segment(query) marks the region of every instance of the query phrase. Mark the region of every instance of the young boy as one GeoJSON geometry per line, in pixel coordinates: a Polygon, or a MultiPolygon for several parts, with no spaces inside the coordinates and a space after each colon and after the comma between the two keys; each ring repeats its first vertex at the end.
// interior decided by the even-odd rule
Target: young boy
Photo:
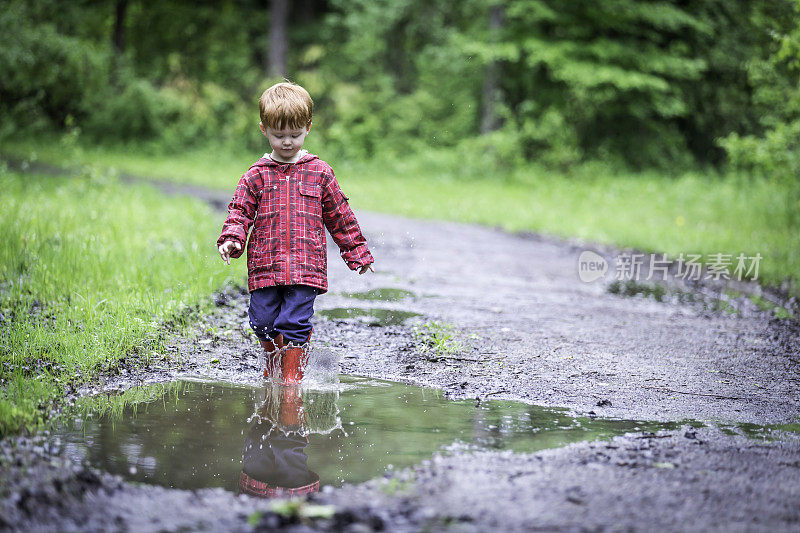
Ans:
{"type": "Polygon", "coordinates": [[[329,231],[349,268],[363,274],[372,270],[373,259],[357,221],[329,165],[301,148],[312,124],[313,102],[305,89],[293,83],[278,83],[265,91],[259,100],[261,132],[266,136],[272,151],[258,160],[241,178],[228,208],[228,215],[217,243],[222,260],[230,265],[230,259],[241,256],[250,231],[247,253],[250,323],[265,352],[264,377],[275,377],[279,365],[285,383],[297,383],[302,379],[307,347],[312,331],[311,320],[315,296],[327,292],[325,227],[329,231]]]}

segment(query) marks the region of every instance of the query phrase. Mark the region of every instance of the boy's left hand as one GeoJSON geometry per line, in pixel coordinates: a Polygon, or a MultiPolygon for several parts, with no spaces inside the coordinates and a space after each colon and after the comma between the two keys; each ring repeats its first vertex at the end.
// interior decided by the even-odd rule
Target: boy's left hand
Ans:
{"type": "Polygon", "coordinates": [[[374,270],[371,263],[360,268],[359,273],[360,275],[364,274],[369,271],[373,272],[374,274],[374,270]]]}

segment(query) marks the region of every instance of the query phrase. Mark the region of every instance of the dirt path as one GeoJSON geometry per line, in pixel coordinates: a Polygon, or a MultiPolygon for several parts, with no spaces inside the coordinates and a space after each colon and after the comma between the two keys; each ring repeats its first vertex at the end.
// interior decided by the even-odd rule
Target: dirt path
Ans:
{"type": "MultiPolygon", "coordinates": [[[[342,372],[421,383],[443,388],[453,397],[506,398],[624,418],[775,423],[795,421],[800,413],[800,362],[796,326],[754,313],[731,317],[702,311],[696,306],[611,295],[602,284],[584,284],[577,278],[576,265],[580,247],[472,226],[362,213],[358,214],[376,258],[376,275],[358,276],[348,271],[329,247],[330,293],[317,299],[316,343],[340,351],[342,372]],[[450,360],[422,353],[409,327],[432,320],[453,325],[464,348],[450,360]],[[327,320],[324,313],[342,308],[368,308],[421,313],[405,325],[371,326],[358,319],[327,320]],[[402,289],[414,294],[398,300],[360,300],[346,294],[386,288],[402,289]]],[[[1,477],[0,525],[20,530],[254,530],[246,520],[257,509],[265,513],[253,521],[257,530],[411,531],[428,530],[486,531],[491,530],[796,530],[800,525],[800,441],[789,433],[776,442],[749,440],[710,428],[695,431],[687,428],[657,435],[633,434],[600,443],[584,443],[528,455],[497,451],[438,457],[411,470],[314,496],[313,503],[335,504],[336,514],[328,519],[287,518],[268,512],[269,503],[215,490],[190,492],[127,484],[65,458],[54,461],[47,452],[48,439],[5,442],[0,459],[9,467],[1,477]],[[171,512],[141,511],[157,503],[171,512]]],[[[139,380],[162,380],[193,372],[233,380],[255,373],[255,344],[246,331],[246,295],[230,291],[218,297],[218,310],[207,318],[214,332],[176,340],[172,349],[182,354],[183,366],[137,376],[108,377],[100,387],[126,387],[139,380]]]]}
{"type": "MultiPolygon", "coordinates": [[[[419,296],[415,299],[381,306],[414,311],[454,326],[464,334],[478,334],[473,351],[464,357],[478,360],[454,365],[417,364],[414,357],[386,357],[377,365],[375,353],[358,345],[349,346],[348,371],[405,378],[445,388],[458,396],[479,396],[492,393],[498,398],[520,399],[543,405],[565,406],[602,415],[654,419],[716,419],[762,423],[791,421],[800,416],[800,365],[797,334],[788,325],[757,315],[746,317],[711,314],[692,306],[609,294],[604,283],[581,283],[576,272],[580,248],[475,226],[410,220],[391,216],[364,213],[359,215],[375,253],[377,274],[366,279],[353,276],[333,259],[329,283],[339,294],[386,286],[408,289],[419,296]],[[609,407],[597,407],[600,400],[611,402],[609,407]]],[[[334,295],[320,297],[318,309],[352,305],[352,300],[334,295]]]]}

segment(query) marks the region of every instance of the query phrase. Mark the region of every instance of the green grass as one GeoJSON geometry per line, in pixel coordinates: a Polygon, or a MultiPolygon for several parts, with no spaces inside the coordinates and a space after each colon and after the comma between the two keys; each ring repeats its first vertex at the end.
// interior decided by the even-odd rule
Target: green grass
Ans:
{"type": "Polygon", "coordinates": [[[432,352],[428,359],[435,361],[439,359],[444,359],[451,358],[464,349],[461,343],[456,339],[456,335],[453,327],[449,324],[445,324],[435,321],[431,321],[412,328],[413,336],[420,345],[422,352],[432,352]]]}
{"type": "Polygon", "coordinates": [[[784,319],[789,318],[795,318],[794,313],[782,306],[776,304],[758,295],[752,294],[754,295],[749,295],[750,300],[763,310],[768,311],[775,315],[778,318],[784,319]]]}
{"type": "Polygon", "coordinates": [[[131,408],[135,417],[139,404],[148,404],[160,399],[163,406],[169,401],[175,401],[186,388],[186,381],[174,381],[166,383],[156,383],[145,386],[133,387],[126,390],[78,398],[74,405],[68,409],[69,413],[82,418],[89,416],[98,418],[107,417],[113,420],[120,420],[126,408],[131,408]]]}
{"type": "MultiPolygon", "coordinates": [[[[525,231],[668,254],[671,259],[682,253],[702,254],[704,260],[712,253],[762,255],[758,279],[767,285],[780,286],[800,296],[797,282],[800,269],[800,195],[781,184],[762,179],[694,173],[672,177],[650,172],[640,173],[620,172],[606,166],[588,165],[569,176],[537,168],[507,168],[483,154],[439,150],[386,161],[347,161],[328,159],[355,208],[424,218],[477,223],[513,231],[525,231]]],[[[19,157],[35,155],[41,161],[56,163],[63,161],[183,182],[231,191],[244,170],[261,154],[234,153],[224,149],[207,148],[165,155],[152,146],[137,149],[89,146],[68,136],[41,141],[23,140],[3,143],[3,153],[19,157]]]]}
{"type": "Polygon", "coordinates": [[[123,359],[130,366],[148,366],[155,359],[164,359],[163,343],[168,323],[181,327],[184,321],[209,303],[209,295],[223,284],[245,280],[242,260],[229,268],[219,260],[214,245],[221,223],[220,216],[198,200],[181,197],[166,197],[148,186],[125,186],[101,174],[64,178],[0,171],[0,188],[3,192],[4,208],[0,213],[0,227],[5,238],[0,250],[0,366],[0,435],[40,425],[67,388],[92,380],[100,371],[114,371],[123,359]]]}
{"type": "Polygon", "coordinates": [[[72,137],[66,135],[41,138],[35,140],[25,139],[18,140],[8,139],[3,140],[2,155],[19,159],[23,158],[63,167],[90,167],[97,170],[125,173],[157,179],[180,182],[233,191],[240,177],[261,154],[250,154],[244,151],[237,154],[229,149],[211,148],[191,148],[173,152],[166,152],[158,146],[153,144],[108,146],[78,142],[72,137]]]}
{"type": "Polygon", "coordinates": [[[674,178],[653,174],[601,174],[594,176],[569,177],[521,171],[507,178],[495,177],[462,179],[454,172],[430,175],[411,161],[407,170],[400,165],[343,165],[340,171],[343,185],[355,207],[430,219],[441,219],[495,226],[511,231],[532,231],[556,236],[668,254],[673,260],[681,253],[700,253],[704,259],[715,253],[761,255],[758,279],[776,287],[791,278],[793,291],[798,294],[797,276],[800,271],[800,202],[790,203],[787,187],[764,180],[746,180],[689,174],[674,178]]]}

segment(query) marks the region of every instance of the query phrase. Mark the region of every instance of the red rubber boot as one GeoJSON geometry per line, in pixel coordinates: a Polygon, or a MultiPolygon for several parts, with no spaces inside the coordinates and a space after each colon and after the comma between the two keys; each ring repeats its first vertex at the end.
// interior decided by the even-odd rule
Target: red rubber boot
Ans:
{"type": "Polygon", "coordinates": [[[295,431],[302,427],[305,423],[303,411],[303,402],[298,386],[281,386],[281,399],[279,415],[279,422],[282,429],[291,431],[295,431]]]}
{"type": "Polygon", "coordinates": [[[286,346],[281,362],[281,368],[283,376],[282,384],[296,384],[300,382],[304,375],[304,369],[308,363],[308,359],[310,346],[310,339],[313,332],[313,328],[302,345],[298,345],[291,343],[286,346]]]}
{"type": "Polygon", "coordinates": [[[304,351],[301,346],[291,345],[285,348],[281,362],[281,368],[283,376],[283,383],[288,385],[300,383],[304,375],[303,367],[304,359],[304,351]]]}
{"type": "Polygon", "coordinates": [[[263,374],[264,378],[271,378],[277,375],[280,364],[280,358],[281,350],[285,347],[282,334],[278,334],[275,339],[259,340],[264,351],[264,363],[263,374]]]}

